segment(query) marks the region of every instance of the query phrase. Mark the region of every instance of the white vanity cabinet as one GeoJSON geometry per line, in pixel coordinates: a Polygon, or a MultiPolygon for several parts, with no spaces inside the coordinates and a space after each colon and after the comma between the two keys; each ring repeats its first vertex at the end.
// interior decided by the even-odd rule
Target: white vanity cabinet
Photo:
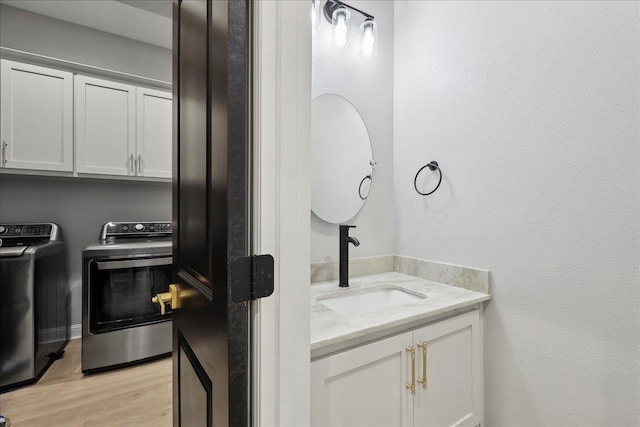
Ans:
{"type": "Polygon", "coordinates": [[[407,332],[311,362],[311,426],[413,426],[413,398],[405,387],[411,372],[411,365],[405,350],[413,344],[413,332],[407,332]]]}
{"type": "Polygon", "coordinates": [[[312,361],[311,366],[311,425],[318,426],[476,426],[482,423],[483,387],[481,340],[479,325],[479,310],[471,311],[387,338],[312,361]],[[410,389],[415,384],[415,395],[410,389]]]}
{"type": "Polygon", "coordinates": [[[9,169],[26,169],[65,172],[73,172],[73,73],[6,60],[2,59],[0,63],[0,118],[1,152],[0,166],[9,169]]]}
{"type": "Polygon", "coordinates": [[[76,76],[75,83],[76,169],[78,173],[162,178],[171,178],[172,168],[172,99],[170,93],[84,76],[76,76]]]}
{"type": "Polygon", "coordinates": [[[482,422],[483,414],[483,377],[481,337],[479,325],[479,311],[475,310],[467,313],[422,327],[413,331],[413,336],[416,349],[416,377],[426,382],[417,382],[414,403],[414,426],[476,426],[482,422]]]}

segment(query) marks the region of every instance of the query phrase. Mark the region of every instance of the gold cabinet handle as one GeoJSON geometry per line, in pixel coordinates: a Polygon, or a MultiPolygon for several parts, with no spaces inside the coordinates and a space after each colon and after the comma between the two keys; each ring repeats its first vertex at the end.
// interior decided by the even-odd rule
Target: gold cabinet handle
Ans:
{"type": "Polygon", "coordinates": [[[131,154],[129,160],[129,169],[130,173],[134,173],[135,171],[135,163],[134,156],[135,155],[131,154]]]}
{"type": "Polygon", "coordinates": [[[169,304],[170,308],[173,310],[181,307],[183,300],[189,298],[193,296],[198,292],[193,289],[182,289],[179,285],[175,284],[169,284],[169,292],[161,293],[152,298],[152,302],[160,305],[160,313],[165,316],[166,310],[165,304],[169,304]]]}
{"type": "Polygon", "coordinates": [[[142,157],[139,153],[137,160],[137,161],[138,172],[141,176],[143,172],[143,162],[142,157]]]}
{"type": "Polygon", "coordinates": [[[417,343],[418,348],[422,349],[423,353],[422,374],[422,378],[417,378],[417,383],[421,384],[423,389],[427,390],[427,342],[417,343]]]}
{"type": "Polygon", "coordinates": [[[411,383],[406,383],[406,388],[410,390],[413,396],[414,394],[414,397],[416,393],[416,389],[415,366],[416,350],[415,346],[411,346],[405,349],[407,352],[411,353],[411,357],[412,373],[411,383]]]}

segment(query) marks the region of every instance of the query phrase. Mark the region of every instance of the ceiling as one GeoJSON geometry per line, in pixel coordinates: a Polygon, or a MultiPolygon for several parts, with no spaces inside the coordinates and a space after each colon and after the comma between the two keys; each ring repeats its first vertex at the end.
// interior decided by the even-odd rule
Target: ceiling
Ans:
{"type": "Polygon", "coordinates": [[[146,43],[170,49],[172,48],[172,0],[166,0],[52,0],[0,0],[0,3],[43,15],[125,37],[146,43]]]}

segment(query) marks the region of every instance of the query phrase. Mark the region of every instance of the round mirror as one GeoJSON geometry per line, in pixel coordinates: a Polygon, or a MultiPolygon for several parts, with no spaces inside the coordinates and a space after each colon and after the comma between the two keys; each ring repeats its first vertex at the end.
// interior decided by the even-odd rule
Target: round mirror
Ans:
{"type": "Polygon", "coordinates": [[[372,183],[374,162],[369,135],[363,120],[354,106],[343,97],[333,94],[325,94],[314,99],[312,103],[311,180],[311,210],[320,218],[331,223],[342,223],[354,217],[362,207],[368,195],[372,183]]]}

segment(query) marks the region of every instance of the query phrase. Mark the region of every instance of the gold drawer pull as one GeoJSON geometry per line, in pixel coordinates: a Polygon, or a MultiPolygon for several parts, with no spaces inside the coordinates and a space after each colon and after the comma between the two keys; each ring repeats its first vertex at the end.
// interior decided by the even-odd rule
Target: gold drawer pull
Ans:
{"type": "Polygon", "coordinates": [[[417,379],[417,383],[422,384],[422,388],[426,390],[427,388],[427,342],[417,343],[417,347],[421,348],[423,352],[423,356],[422,373],[423,377],[417,379]]]}
{"type": "Polygon", "coordinates": [[[416,390],[415,365],[416,351],[415,346],[410,346],[412,347],[406,347],[406,351],[411,353],[412,376],[411,383],[407,383],[406,386],[407,389],[411,390],[412,395],[416,395],[416,390]]]}

